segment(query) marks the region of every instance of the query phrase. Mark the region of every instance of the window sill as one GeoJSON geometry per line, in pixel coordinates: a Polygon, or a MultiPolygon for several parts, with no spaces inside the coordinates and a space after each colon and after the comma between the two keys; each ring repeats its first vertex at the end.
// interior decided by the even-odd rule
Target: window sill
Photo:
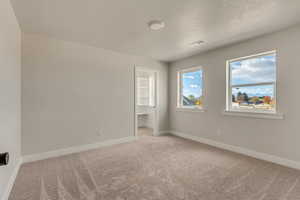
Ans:
{"type": "Polygon", "coordinates": [[[181,112],[206,112],[206,109],[202,108],[190,108],[178,107],[177,106],[176,111],[181,112]]]}
{"type": "Polygon", "coordinates": [[[254,118],[265,119],[275,119],[280,120],[284,119],[284,115],[279,113],[265,113],[255,112],[239,111],[229,111],[225,110],[224,112],[223,110],[223,115],[231,116],[244,117],[254,118]]]}

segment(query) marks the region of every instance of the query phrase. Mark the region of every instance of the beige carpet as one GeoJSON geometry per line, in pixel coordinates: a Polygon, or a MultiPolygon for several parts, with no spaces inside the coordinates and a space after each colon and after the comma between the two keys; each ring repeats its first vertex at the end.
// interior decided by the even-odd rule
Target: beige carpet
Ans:
{"type": "Polygon", "coordinates": [[[9,200],[131,200],[300,200],[300,188],[299,171],[225,151],[194,142],[172,136],[156,137],[149,137],[145,136],[134,142],[99,149],[47,160],[24,164],[21,168],[9,200]]]}

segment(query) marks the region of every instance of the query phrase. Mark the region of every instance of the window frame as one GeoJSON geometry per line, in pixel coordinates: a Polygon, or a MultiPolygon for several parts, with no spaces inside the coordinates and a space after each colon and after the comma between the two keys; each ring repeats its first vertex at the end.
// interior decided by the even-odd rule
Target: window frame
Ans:
{"type": "Polygon", "coordinates": [[[277,51],[275,50],[270,50],[272,51],[268,51],[260,53],[242,57],[231,59],[226,61],[226,108],[225,112],[241,113],[258,114],[278,114],[278,105],[277,88],[278,76],[277,71],[278,73],[277,66],[277,51]],[[260,57],[268,55],[272,55],[270,54],[275,54],[275,60],[276,58],[275,67],[275,81],[273,82],[263,82],[246,84],[232,85],[231,79],[232,80],[231,74],[232,76],[231,70],[230,63],[237,61],[241,61],[253,58],[260,57]],[[273,110],[269,110],[253,109],[236,109],[232,108],[232,88],[241,87],[261,86],[265,86],[266,85],[273,85],[274,89],[273,94],[274,92],[274,98],[276,103],[273,110]]]}
{"type": "Polygon", "coordinates": [[[202,66],[197,66],[195,67],[191,67],[183,69],[179,69],[177,72],[177,102],[176,107],[178,111],[185,111],[200,112],[204,112],[205,110],[205,79],[205,72],[202,66]],[[194,72],[196,71],[202,71],[202,81],[201,79],[202,85],[202,100],[203,98],[202,106],[184,106],[182,103],[182,88],[183,90],[182,83],[182,75],[185,73],[194,72]]]}

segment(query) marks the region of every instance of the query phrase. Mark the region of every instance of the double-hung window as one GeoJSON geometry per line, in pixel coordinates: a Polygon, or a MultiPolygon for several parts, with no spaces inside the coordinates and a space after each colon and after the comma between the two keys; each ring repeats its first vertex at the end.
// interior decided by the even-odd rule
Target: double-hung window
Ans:
{"type": "Polygon", "coordinates": [[[256,55],[240,58],[227,61],[227,111],[238,111],[260,113],[276,113],[276,51],[272,51],[256,55]]]}
{"type": "Polygon", "coordinates": [[[203,70],[200,66],[195,68],[191,68],[178,71],[178,93],[177,106],[178,108],[197,109],[202,109],[203,107],[203,70]]]}

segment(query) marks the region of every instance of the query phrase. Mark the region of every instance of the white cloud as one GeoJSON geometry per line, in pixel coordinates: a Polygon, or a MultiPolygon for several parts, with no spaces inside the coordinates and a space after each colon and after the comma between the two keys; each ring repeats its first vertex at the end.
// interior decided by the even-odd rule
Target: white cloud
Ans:
{"type": "Polygon", "coordinates": [[[195,79],[195,77],[193,76],[187,75],[183,75],[183,78],[188,79],[195,79]]]}
{"type": "Polygon", "coordinates": [[[240,89],[233,88],[233,89],[232,93],[236,95],[239,91],[243,93],[247,93],[249,95],[254,96],[256,95],[261,96],[268,95],[272,96],[274,95],[273,93],[274,91],[272,87],[267,87],[269,88],[238,88],[240,89]]]}
{"type": "Polygon", "coordinates": [[[189,87],[192,88],[198,88],[199,86],[194,84],[190,84],[189,87]]]}
{"type": "Polygon", "coordinates": [[[238,62],[231,63],[232,69],[233,84],[239,80],[243,82],[251,83],[262,82],[270,82],[274,81],[276,75],[275,74],[275,57],[267,56],[268,57],[264,56],[266,57],[255,58],[242,61],[238,62]]]}
{"type": "Polygon", "coordinates": [[[183,89],[183,95],[186,96],[192,95],[197,98],[202,96],[202,90],[200,87],[199,90],[195,92],[196,91],[191,91],[188,89],[183,89]]]}

